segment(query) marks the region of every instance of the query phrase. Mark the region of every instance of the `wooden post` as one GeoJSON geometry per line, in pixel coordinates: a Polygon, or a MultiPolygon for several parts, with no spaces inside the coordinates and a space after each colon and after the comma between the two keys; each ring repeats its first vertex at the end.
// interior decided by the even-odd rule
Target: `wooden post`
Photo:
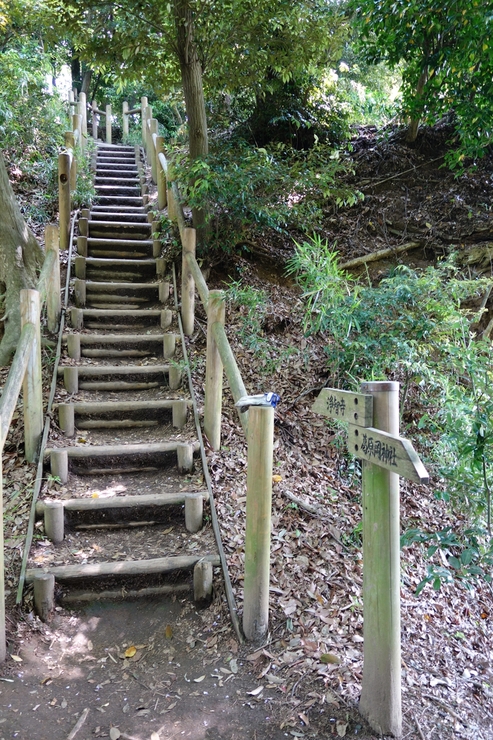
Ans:
{"type": "Polygon", "coordinates": [[[142,137],[142,142],[145,147],[146,144],[146,111],[148,104],[148,98],[144,96],[141,99],[141,115],[142,137]]]}
{"type": "MultiPolygon", "coordinates": [[[[3,480],[2,461],[3,445],[0,454],[0,515],[1,519],[0,524],[0,663],[4,662],[6,658],[6,631],[5,608],[5,576],[4,553],[3,496],[3,480]]],[[[0,419],[0,429],[1,427],[1,417],[0,419]]]]}
{"type": "Polygon", "coordinates": [[[168,333],[163,336],[163,357],[168,359],[174,356],[176,347],[176,335],[168,333]]]}
{"type": "Polygon", "coordinates": [[[187,493],[185,496],[185,526],[188,532],[195,533],[202,529],[203,523],[203,495],[200,493],[187,493]]]}
{"type": "Polygon", "coordinates": [[[64,538],[64,505],[62,501],[46,501],[44,505],[44,527],[46,537],[56,544],[61,543],[64,538]]]}
{"type": "Polygon", "coordinates": [[[158,133],[158,123],[157,119],[153,118],[150,121],[150,157],[152,180],[156,185],[158,181],[157,154],[156,146],[154,144],[154,139],[153,135],[158,133]]]}
{"type": "Polygon", "coordinates": [[[53,476],[58,478],[62,484],[67,482],[69,473],[68,456],[68,452],[66,448],[57,448],[50,451],[50,469],[53,476]]]}
{"type": "Polygon", "coordinates": [[[69,333],[67,336],[67,352],[70,358],[80,362],[81,356],[81,349],[80,334],[76,333],[69,333]]]}
{"type": "Polygon", "coordinates": [[[60,272],[59,249],[59,228],[53,225],[48,225],[45,229],[45,256],[52,250],[55,254],[53,269],[48,279],[47,286],[47,296],[46,300],[47,308],[47,316],[48,330],[53,333],[57,332],[61,311],[60,272]]]}
{"type": "Polygon", "coordinates": [[[190,254],[195,258],[196,250],[196,230],[192,228],[185,228],[182,237],[182,288],[181,293],[182,303],[181,312],[184,335],[189,336],[193,335],[194,325],[195,282],[185,255],[190,254]]]}
{"type": "Polygon", "coordinates": [[[224,326],[225,320],[225,300],[223,291],[214,290],[209,292],[208,310],[205,395],[204,410],[204,430],[211,446],[215,450],[220,449],[223,376],[223,365],[212,330],[213,324],[217,322],[224,326]]]}
{"type": "Polygon", "coordinates": [[[59,200],[59,225],[60,229],[59,242],[59,246],[62,251],[68,250],[69,246],[71,205],[70,188],[70,155],[67,153],[60,153],[58,159],[59,200]]]}
{"type": "MultiPolygon", "coordinates": [[[[77,394],[79,389],[78,386],[78,366],[67,366],[63,368],[64,376],[64,384],[65,388],[70,395],[77,394]]],[[[78,350],[79,357],[76,359],[80,359],[80,337],[79,337],[78,350]]],[[[68,335],[71,336],[78,336],[80,335],[68,335]]]]}
{"type": "Polygon", "coordinates": [[[35,611],[43,622],[47,622],[54,607],[54,595],[55,579],[53,574],[45,573],[40,573],[35,575],[33,582],[35,611]]]}
{"type": "Polygon", "coordinates": [[[77,162],[75,156],[75,147],[76,147],[74,134],[73,131],[67,131],[64,135],[64,140],[65,146],[69,151],[72,154],[70,166],[70,192],[75,191],[77,183],[77,162]]]}
{"type": "Polygon", "coordinates": [[[168,377],[169,379],[169,384],[170,390],[176,390],[180,388],[182,381],[182,369],[179,365],[175,365],[171,364],[169,367],[168,377]]]}
{"type": "Polygon", "coordinates": [[[179,473],[189,473],[193,471],[193,445],[184,443],[178,446],[176,451],[177,453],[177,465],[179,473]]]}
{"type": "Polygon", "coordinates": [[[194,601],[201,603],[208,602],[211,600],[213,587],[213,570],[212,563],[205,561],[198,561],[194,567],[193,579],[194,597],[194,601]]]}
{"type": "Polygon", "coordinates": [[[112,141],[112,117],[111,106],[109,103],[106,107],[106,143],[111,145],[112,141]]]}
{"type": "Polygon", "coordinates": [[[122,127],[124,141],[129,134],[129,119],[128,115],[129,105],[127,101],[123,101],[122,108],[122,118],[123,122],[122,127]]]}
{"type": "Polygon", "coordinates": [[[59,425],[60,429],[64,432],[65,436],[69,437],[73,437],[75,433],[75,415],[74,408],[73,404],[66,404],[62,403],[58,405],[59,425]]]}
{"type": "Polygon", "coordinates": [[[269,603],[270,547],[273,449],[274,409],[269,406],[253,406],[249,409],[247,488],[246,515],[244,598],[243,629],[247,640],[258,640],[265,637],[268,629],[269,603]]]}
{"type": "Polygon", "coordinates": [[[80,92],[79,95],[79,112],[81,116],[81,136],[80,145],[82,150],[84,150],[86,146],[87,142],[87,106],[86,93],[80,92]]]}
{"type": "Polygon", "coordinates": [[[148,161],[151,161],[151,147],[153,144],[151,135],[150,122],[152,118],[152,106],[147,105],[145,116],[146,120],[145,124],[146,126],[145,132],[146,136],[145,143],[145,148],[148,161]]]}
{"type": "Polygon", "coordinates": [[[161,210],[165,208],[167,204],[167,186],[166,173],[163,168],[159,159],[159,154],[164,154],[164,137],[160,136],[157,136],[156,141],[156,150],[157,172],[158,203],[158,208],[161,210]]]}
{"type": "MultiPolygon", "coordinates": [[[[383,735],[401,736],[402,728],[401,698],[400,617],[400,547],[399,524],[399,478],[397,474],[364,460],[362,480],[363,528],[363,563],[364,662],[361,699],[359,707],[361,712],[375,731],[383,735]]],[[[399,432],[399,383],[383,381],[362,383],[360,392],[373,396],[373,427],[396,436],[399,432]]]]}
{"type": "Polygon", "coordinates": [[[92,102],[92,135],[95,142],[98,138],[98,122],[97,103],[94,99],[92,102]]]}
{"type": "Polygon", "coordinates": [[[25,439],[25,457],[30,463],[35,461],[40,439],[43,429],[43,413],[41,351],[40,318],[40,300],[39,293],[35,290],[25,290],[20,290],[21,327],[28,323],[34,324],[36,330],[23,382],[23,396],[25,439]]]}

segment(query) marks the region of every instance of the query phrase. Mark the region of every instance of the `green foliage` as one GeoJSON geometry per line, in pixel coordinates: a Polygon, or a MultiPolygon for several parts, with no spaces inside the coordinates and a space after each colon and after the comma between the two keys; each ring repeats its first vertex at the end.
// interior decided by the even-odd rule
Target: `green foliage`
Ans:
{"type": "Polygon", "coordinates": [[[89,208],[91,205],[96,195],[94,183],[94,174],[90,165],[90,156],[92,148],[95,146],[89,138],[86,152],[82,152],[78,146],[75,153],[77,166],[76,188],[72,195],[72,203],[74,208],[89,208]]]}
{"type": "MultiPolygon", "coordinates": [[[[451,560],[452,570],[465,577],[481,573],[473,569],[491,565],[491,545],[487,541],[491,533],[491,490],[493,478],[493,376],[489,345],[474,338],[472,327],[478,317],[462,307],[464,301],[483,293],[490,281],[463,279],[451,259],[435,268],[417,271],[400,266],[373,288],[367,281],[353,279],[339,267],[337,252],[316,236],[296,246],[295,254],[288,267],[289,273],[296,276],[307,304],[305,327],[308,332],[322,331],[327,334],[327,353],[333,384],[357,387],[359,380],[382,379],[389,376],[403,380],[402,411],[406,414],[408,397],[412,396],[414,408],[424,409],[418,426],[424,435],[425,445],[434,440],[429,453],[429,462],[445,483],[436,496],[446,501],[452,512],[467,528],[460,536],[465,542],[475,527],[481,533],[483,544],[477,545],[473,559],[454,568],[455,560],[451,560]]],[[[445,573],[433,567],[426,582],[445,579],[445,573]]]]}
{"type": "Polygon", "coordinates": [[[251,230],[269,228],[284,234],[289,228],[312,229],[321,222],[325,211],[331,203],[334,207],[354,204],[362,195],[337,183],[337,179],[348,167],[340,158],[337,150],[320,145],[307,152],[297,152],[281,145],[269,148],[252,148],[242,141],[224,140],[208,158],[189,162],[183,155],[174,159],[174,170],[180,182],[186,202],[193,208],[202,208],[207,202],[213,206],[210,210],[212,239],[211,246],[228,250],[248,239],[251,230]]]}
{"type": "Polygon", "coordinates": [[[231,283],[226,293],[226,299],[232,308],[237,311],[240,317],[240,328],[238,332],[238,337],[244,346],[255,354],[256,362],[256,368],[259,374],[267,376],[276,372],[279,367],[289,359],[297,351],[287,347],[281,349],[264,335],[264,324],[269,305],[269,299],[265,292],[237,281],[231,283]]]}
{"type": "Polygon", "coordinates": [[[51,95],[46,92],[46,76],[51,70],[48,55],[44,54],[36,40],[17,42],[0,54],[0,75],[2,82],[0,89],[0,136],[2,140],[2,149],[6,159],[24,170],[28,177],[44,179],[42,160],[56,153],[58,144],[63,137],[66,115],[62,105],[56,94],[51,95]]]}
{"type": "Polygon", "coordinates": [[[425,532],[419,528],[407,530],[401,538],[401,546],[404,548],[416,543],[426,546],[425,551],[426,557],[434,560],[427,567],[427,576],[421,580],[416,589],[417,596],[427,584],[431,584],[435,590],[439,590],[442,584],[450,583],[456,578],[460,578],[467,587],[472,580],[483,579],[488,582],[492,582],[493,558],[493,544],[486,531],[480,528],[467,528],[462,532],[454,532],[450,526],[437,532],[425,532]]]}
{"type": "Polygon", "coordinates": [[[481,156],[484,146],[490,143],[490,124],[493,113],[493,50],[490,42],[493,25],[492,3],[475,0],[455,0],[444,3],[428,0],[351,0],[350,6],[354,12],[355,22],[369,61],[384,61],[395,66],[404,60],[403,81],[403,111],[413,119],[423,119],[430,124],[453,109],[456,117],[456,129],[460,139],[460,149],[448,157],[451,165],[459,165],[467,155],[473,157],[481,156]]]}

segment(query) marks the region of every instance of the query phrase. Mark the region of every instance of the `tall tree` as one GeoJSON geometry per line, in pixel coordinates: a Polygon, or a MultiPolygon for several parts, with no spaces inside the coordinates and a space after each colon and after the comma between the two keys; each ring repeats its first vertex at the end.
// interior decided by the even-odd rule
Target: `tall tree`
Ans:
{"type": "Polygon", "coordinates": [[[456,158],[461,159],[466,155],[477,156],[491,139],[491,123],[493,116],[493,48],[491,41],[493,26],[493,0],[386,0],[351,0],[350,5],[354,13],[354,21],[368,59],[372,61],[386,60],[392,67],[404,62],[403,83],[403,104],[410,120],[408,140],[413,142],[417,136],[419,120],[433,121],[450,110],[455,113],[462,147],[456,158]]]}

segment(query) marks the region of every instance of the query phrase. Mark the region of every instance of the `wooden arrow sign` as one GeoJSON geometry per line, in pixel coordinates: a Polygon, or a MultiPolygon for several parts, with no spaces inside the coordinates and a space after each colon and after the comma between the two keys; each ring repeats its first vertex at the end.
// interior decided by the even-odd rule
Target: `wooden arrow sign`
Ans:
{"type": "Polygon", "coordinates": [[[350,424],[348,432],[348,450],[357,457],[389,470],[407,479],[420,483],[428,483],[429,476],[411,442],[407,440],[370,427],[363,428],[350,424]]]}
{"type": "Polygon", "coordinates": [[[319,395],[312,407],[313,411],[329,417],[330,418],[348,422],[363,427],[368,427],[372,425],[373,421],[373,396],[341,390],[328,388],[324,388],[319,395]]]}

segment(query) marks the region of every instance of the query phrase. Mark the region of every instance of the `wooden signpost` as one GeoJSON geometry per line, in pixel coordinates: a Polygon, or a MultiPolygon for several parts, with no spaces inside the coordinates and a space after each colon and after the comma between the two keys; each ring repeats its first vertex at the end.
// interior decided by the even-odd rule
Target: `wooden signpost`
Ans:
{"type": "Polygon", "coordinates": [[[313,406],[313,410],[331,418],[349,422],[348,449],[363,461],[362,493],[363,527],[363,599],[364,633],[364,660],[360,711],[375,731],[401,738],[402,731],[400,632],[400,542],[399,519],[399,476],[421,483],[428,483],[428,475],[411,443],[399,436],[399,384],[395,382],[364,382],[359,393],[324,388],[313,406]]]}

